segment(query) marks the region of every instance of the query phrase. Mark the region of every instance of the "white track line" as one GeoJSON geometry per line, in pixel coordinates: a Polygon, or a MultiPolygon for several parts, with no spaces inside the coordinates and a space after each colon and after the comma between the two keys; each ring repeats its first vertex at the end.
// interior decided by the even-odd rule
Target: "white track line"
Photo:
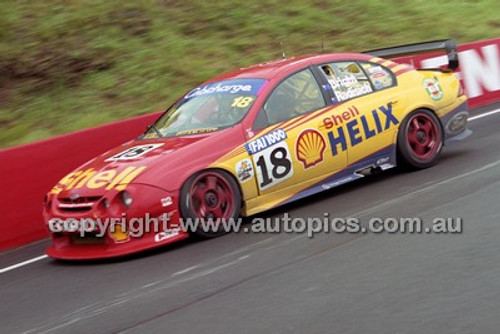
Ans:
{"type": "MultiPolygon", "coordinates": [[[[10,271],[29,264],[42,260],[48,257],[47,255],[42,255],[37,257],[36,257],[14,265],[4,268],[0,269],[0,274],[10,271]]],[[[498,113],[500,113],[500,109],[495,109],[497,110],[494,110],[470,117],[467,119],[470,121],[476,120],[485,117],[498,113]]]]}
{"type": "Polygon", "coordinates": [[[42,255],[25,261],[20,263],[15,264],[11,266],[0,269],[0,274],[13,270],[26,265],[42,260],[49,257],[46,255],[42,255]]]}
{"type": "Polygon", "coordinates": [[[473,116],[468,118],[469,121],[471,121],[485,117],[498,113],[500,113],[500,109],[495,109],[497,110],[494,110],[477,115],[473,116]]]}

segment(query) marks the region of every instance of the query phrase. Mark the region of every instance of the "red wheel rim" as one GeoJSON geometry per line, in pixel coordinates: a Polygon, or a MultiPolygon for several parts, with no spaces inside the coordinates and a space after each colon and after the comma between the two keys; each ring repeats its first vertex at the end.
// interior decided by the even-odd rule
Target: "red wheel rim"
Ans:
{"type": "Polygon", "coordinates": [[[234,200],[233,191],[229,183],[222,177],[216,173],[211,172],[207,172],[199,175],[192,184],[190,191],[190,207],[196,218],[207,220],[229,219],[232,216],[234,207],[234,200]]]}
{"type": "Polygon", "coordinates": [[[415,157],[421,160],[426,160],[433,157],[440,148],[441,144],[440,132],[438,130],[437,125],[431,117],[425,114],[416,114],[409,120],[407,130],[407,138],[408,144],[415,157]]]}

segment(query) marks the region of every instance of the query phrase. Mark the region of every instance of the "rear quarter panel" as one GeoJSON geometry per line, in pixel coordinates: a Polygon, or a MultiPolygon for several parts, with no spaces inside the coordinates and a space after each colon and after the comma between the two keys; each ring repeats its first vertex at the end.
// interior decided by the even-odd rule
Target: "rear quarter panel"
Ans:
{"type": "Polygon", "coordinates": [[[466,95],[458,96],[460,85],[458,78],[452,73],[442,73],[442,72],[426,70],[427,71],[410,71],[398,76],[398,86],[401,91],[401,105],[404,106],[404,114],[407,114],[414,110],[421,108],[431,109],[440,119],[467,101],[466,95]],[[432,94],[427,87],[428,82],[436,82],[435,87],[440,91],[436,96],[432,96],[432,94]]]}

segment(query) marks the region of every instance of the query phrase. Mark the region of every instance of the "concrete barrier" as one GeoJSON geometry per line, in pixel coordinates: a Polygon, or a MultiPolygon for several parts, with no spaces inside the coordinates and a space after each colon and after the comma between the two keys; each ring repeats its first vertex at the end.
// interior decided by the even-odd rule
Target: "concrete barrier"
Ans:
{"type": "Polygon", "coordinates": [[[1,182],[0,205],[2,212],[2,217],[0,223],[0,250],[18,246],[47,237],[48,233],[42,221],[42,204],[43,198],[47,192],[61,177],[88,160],[141,134],[147,125],[153,122],[161,113],[154,113],[125,120],[36,142],[26,145],[11,148],[0,151],[0,178],[1,182]]]}

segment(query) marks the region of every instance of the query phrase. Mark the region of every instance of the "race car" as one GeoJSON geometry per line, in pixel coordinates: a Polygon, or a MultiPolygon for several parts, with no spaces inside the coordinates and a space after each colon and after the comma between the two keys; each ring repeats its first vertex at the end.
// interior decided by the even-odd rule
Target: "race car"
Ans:
{"type": "Polygon", "coordinates": [[[120,256],[176,242],[192,235],[205,238],[215,237],[228,232],[220,228],[220,222],[252,215],[399,165],[418,169],[427,168],[437,163],[444,145],[466,137],[472,132],[467,129],[467,98],[458,79],[452,72],[458,65],[456,46],[451,39],[376,50],[365,53],[327,53],[283,59],[233,71],[216,77],[200,85],[181,97],[156,120],[144,134],[89,161],[61,179],[46,196],[44,202],[44,219],[51,233],[52,243],[46,254],[61,259],[90,259],[120,256]],[[393,61],[388,58],[444,48],[448,58],[448,68],[419,70],[393,61]],[[187,220],[212,223],[212,229],[185,228],[181,223],[187,220]],[[143,224],[166,217],[162,229],[149,230],[143,224]],[[131,225],[141,223],[142,233],[135,235],[131,225]],[[107,224],[96,224],[96,219],[107,224]]]}

